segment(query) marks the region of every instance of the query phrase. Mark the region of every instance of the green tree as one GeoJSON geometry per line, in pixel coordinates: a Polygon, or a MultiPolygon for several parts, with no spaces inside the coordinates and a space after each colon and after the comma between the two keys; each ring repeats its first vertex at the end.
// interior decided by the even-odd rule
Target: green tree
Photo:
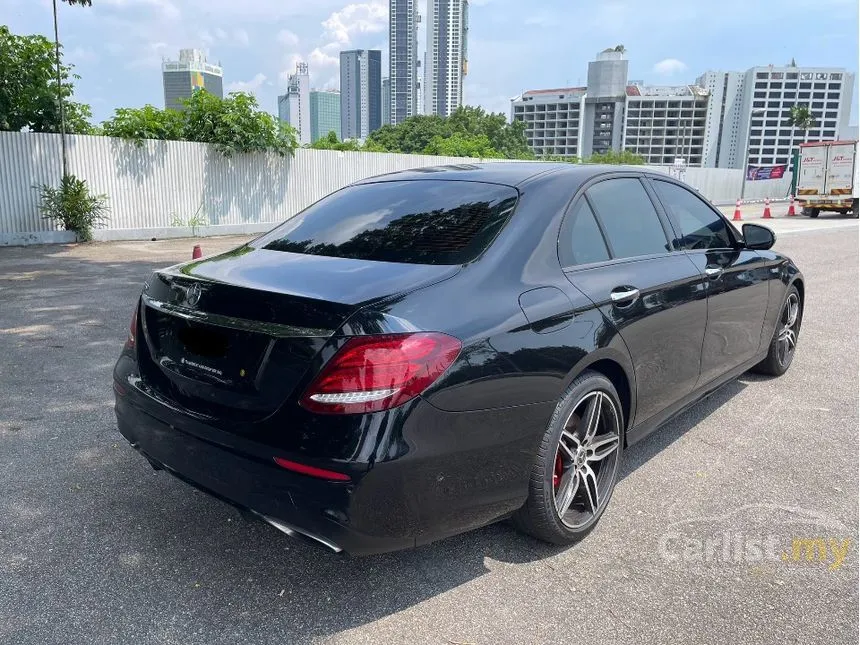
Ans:
{"type": "Polygon", "coordinates": [[[810,110],[809,106],[795,105],[790,108],[787,124],[804,133],[804,141],[807,137],[807,132],[816,124],[816,120],[810,110]]]}
{"type": "Polygon", "coordinates": [[[324,150],[353,151],[359,151],[362,147],[354,140],[340,141],[334,131],[330,131],[326,136],[319,139],[310,145],[309,147],[313,149],[324,150]]]}
{"type": "Polygon", "coordinates": [[[66,114],[66,131],[73,133],[89,133],[92,129],[89,121],[91,115],[90,106],[68,100],[73,96],[74,88],[71,79],[79,78],[72,73],[72,66],[60,64],[61,84],[57,84],[55,44],[41,35],[19,36],[14,34],[5,26],[0,26],[0,130],[46,132],[62,132],[62,122],[57,97],[61,95],[66,114]]]}
{"type": "Polygon", "coordinates": [[[213,144],[225,157],[235,153],[246,153],[270,151],[283,156],[293,153],[298,144],[294,129],[266,112],[260,111],[254,95],[240,92],[232,92],[223,100],[204,90],[198,90],[188,99],[183,99],[185,121],[182,134],[185,140],[213,144]]]}
{"type": "Polygon", "coordinates": [[[176,110],[162,110],[151,105],[147,105],[142,108],[120,108],[116,110],[114,116],[102,124],[102,133],[107,136],[129,139],[135,142],[139,147],[145,139],[168,140],[179,140],[183,139],[184,113],[176,110]]]}
{"type": "Polygon", "coordinates": [[[593,154],[591,157],[584,160],[585,163],[621,165],[644,165],[644,158],[628,150],[614,151],[616,150],[609,150],[606,152],[593,154]]]}
{"type": "Polygon", "coordinates": [[[525,124],[521,122],[507,123],[506,117],[502,114],[488,113],[479,107],[464,106],[459,108],[447,118],[436,115],[410,117],[397,125],[386,125],[370,134],[367,144],[377,146],[385,151],[418,154],[438,148],[437,144],[430,145],[438,138],[447,139],[456,135],[460,135],[458,147],[473,148],[476,137],[486,137],[489,143],[489,149],[496,152],[498,156],[507,158],[530,159],[535,158],[528,147],[525,135],[525,124]]]}
{"type": "Polygon", "coordinates": [[[226,157],[235,153],[274,152],[282,156],[293,153],[298,144],[294,131],[288,124],[278,121],[271,115],[258,109],[256,99],[250,94],[235,92],[222,99],[204,90],[198,90],[188,99],[183,100],[184,110],[180,111],[167,109],[163,110],[150,105],[140,108],[121,108],[116,110],[114,116],[102,124],[104,134],[131,140],[141,146],[144,139],[181,140],[212,144],[226,157]]]}
{"type": "Polygon", "coordinates": [[[435,136],[423,150],[423,154],[446,156],[483,158],[503,158],[502,154],[492,147],[490,140],[485,134],[469,135],[457,132],[448,137],[435,136]]]}

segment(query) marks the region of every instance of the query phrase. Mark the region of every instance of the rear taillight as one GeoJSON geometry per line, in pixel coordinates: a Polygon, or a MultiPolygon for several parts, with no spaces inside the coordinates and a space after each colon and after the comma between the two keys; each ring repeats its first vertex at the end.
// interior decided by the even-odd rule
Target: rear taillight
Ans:
{"type": "Polygon", "coordinates": [[[135,347],[137,326],[138,314],[140,303],[138,302],[135,307],[133,313],[130,324],[129,329],[128,337],[126,343],[126,347],[130,349],[135,347]]]}
{"type": "Polygon", "coordinates": [[[303,407],[314,412],[332,414],[348,414],[374,412],[389,409],[400,405],[417,396],[438,378],[455,360],[461,349],[460,340],[440,333],[415,333],[411,334],[382,335],[350,338],[324,367],[307,389],[299,402],[303,407]]]}

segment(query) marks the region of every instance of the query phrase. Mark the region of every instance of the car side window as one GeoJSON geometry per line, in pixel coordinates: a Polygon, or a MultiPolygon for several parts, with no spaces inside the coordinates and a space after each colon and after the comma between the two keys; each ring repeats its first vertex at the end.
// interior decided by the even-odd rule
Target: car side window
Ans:
{"type": "Polygon", "coordinates": [[[559,242],[559,258],[563,267],[592,263],[609,260],[610,256],[602,234],[598,226],[593,213],[587,202],[584,198],[580,198],[569,213],[562,230],[559,242]]]}
{"type": "Polygon", "coordinates": [[[607,237],[613,258],[623,258],[669,252],[670,248],[656,209],[641,182],[635,178],[618,178],[599,182],[587,189],[586,194],[607,237]]]}
{"type": "Polygon", "coordinates": [[[680,250],[733,248],[733,239],[725,221],[721,218],[699,197],[689,190],[675,184],[659,180],[653,180],[653,184],[660,200],[665,207],[673,226],[681,237],[673,241],[674,248],[680,250]]]}

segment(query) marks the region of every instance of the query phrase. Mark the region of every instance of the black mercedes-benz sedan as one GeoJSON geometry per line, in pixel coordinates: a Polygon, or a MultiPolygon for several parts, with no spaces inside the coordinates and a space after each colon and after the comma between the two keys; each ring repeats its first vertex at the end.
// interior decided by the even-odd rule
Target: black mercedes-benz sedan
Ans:
{"type": "Polygon", "coordinates": [[[525,532],[554,544],[568,544],[589,533],[603,513],[615,487],[623,451],[675,414],[749,368],[780,376],[793,360],[805,298],[804,279],[791,260],[770,250],[775,238],[769,229],[747,223],[740,234],[713,206],[688,186],[655,171],[611,166],[531,163],[499,163],[425,168],[365,179],[327,196],[264,235],[232,251],[154,272],[148,279],[133,314],[128,339],[113,371],[119,431],[157,468],[165,470],[293,536],[303,536],[336,550],[362,555],[416,546],[509,517],[525,532]]]}

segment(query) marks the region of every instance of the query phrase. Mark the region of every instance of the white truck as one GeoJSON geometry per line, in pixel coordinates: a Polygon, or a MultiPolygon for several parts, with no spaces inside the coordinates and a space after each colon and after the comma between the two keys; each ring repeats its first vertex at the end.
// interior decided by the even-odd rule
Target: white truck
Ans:
{"type": "Polygon", "coordinates": [[[858,217],[858,193],[860,186],[858,175],[860,168],[857,157],[857,141],[831,141],[829,142],[805,143],[800,145],[799,164],[796,191],[796,198],[801,205],[803,214],[813,218],[818,216],[821,211],[833,211],[846,214],[850,211],[854,217],[858,217]]]}

